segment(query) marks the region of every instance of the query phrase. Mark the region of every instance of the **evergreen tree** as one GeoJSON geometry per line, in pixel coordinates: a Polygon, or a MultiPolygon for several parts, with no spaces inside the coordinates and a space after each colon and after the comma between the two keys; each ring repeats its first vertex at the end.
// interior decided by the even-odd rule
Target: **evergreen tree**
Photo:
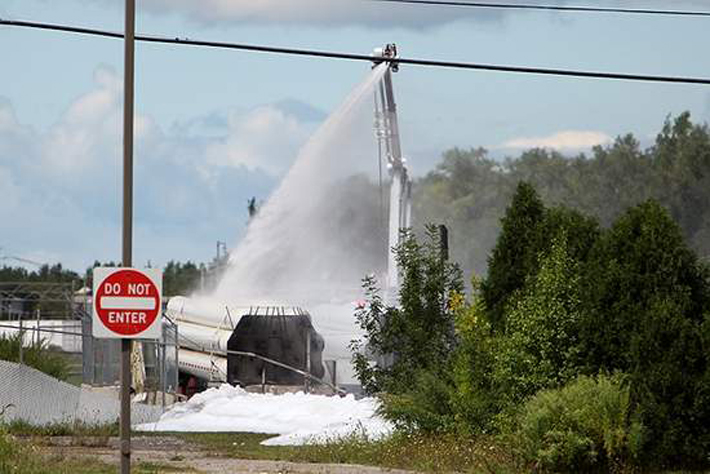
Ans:
{"type": "Polygon", "coordinates": [[[582,289],[585,309],[581,323],[580,352],[581,362],[589,372],[620,370],[630,375],[632,401],[647,430],[648,450],[660,459],[707,461],[704,457],[710,449],[710,410],[708,406],[708,364],[710,355],[702,337],[710,304],[708,270],[685,244],[679,227],[657,202],[649,201],[627,211],[602,237],[592,251],[584,273],[582,289]]]}
{"type": "Polygon", "coordinates": [[[503,330],[505,322],[504,310],[510,296],[522,287],[529,275],[535,273],[538,263],[538,254],[544,247],[547,237],[543,232],[543,224],[545,217],[545,209],[536,191],[529,183],[520,182],[513,197],[512,203],[507,209],[502,221],[502,229],[495,247],[489,259],[488,275],[482,285],[482,295],[494,330],[503,330]]]}

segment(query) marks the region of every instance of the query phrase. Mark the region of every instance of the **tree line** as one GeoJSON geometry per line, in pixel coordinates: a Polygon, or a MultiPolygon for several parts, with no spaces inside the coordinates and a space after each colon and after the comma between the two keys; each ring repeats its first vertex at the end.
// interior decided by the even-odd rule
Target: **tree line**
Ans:
{"type": "Polygon", "coordinates": [[[602,227],[608,227],[626,209],[652,198],[662,205],[679,225],[688,244],[703,259],[710,257],[710,131],[707,124],[695,124],[687,112],[665,121],[652,146],[642,149],[638,140],[632,135],[620,136],[612,145],[595,147],[590,153],[567,157],[557,152],[545,149],[534,149],[523,152],[520,156],[500,161],[490,158],[486,149],[453,149],[444,153],[441,163],[415,185],[414,216],[418,223],[434,222],[447,224],[451,230],[453,258],[460,263],[466,273],[485,274],[489,254],[495,244],[500,228],[500,220],[519,180],[530,182],[547,205],[563,204],[596,218],[602,227]]]}
{"type": "MultiPolygon", "coordinates": [[[[59,264],[43,265],[35,269],[29,269],[22,267],[4,266],[0,268],[0,283],[6,283],[5,290],[12,290],[6,284],[13,283],[60,283],[73,284],[76,291],[85,286],[91,288],[93,280],[92,275],[93,268],[101,266],[110,267],[121,267],[120,263],[114,262],[103,262],[95,261],[82,275],[59,264]]],[[[166,296],[187,295],[196,290],[200,289],[203,280],[202,276],[207,267],[203,264],[197,264],[190,261],[184,262],[170,260],[163,269],[163,294],[166,296]]]]}

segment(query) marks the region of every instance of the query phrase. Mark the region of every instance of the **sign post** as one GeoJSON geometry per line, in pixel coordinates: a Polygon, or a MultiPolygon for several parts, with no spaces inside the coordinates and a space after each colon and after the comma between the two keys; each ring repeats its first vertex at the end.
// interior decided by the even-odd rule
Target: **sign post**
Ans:
{"type": "Polygon", "coordinates": [[[158,269],[139,270],[131,268],[116,268],[96,267],[93,272],[92,335],[97,338],[120,339],[122,344],[121,359],[121,404],[120,433],[121,473],[130,473],[130,387],[131,383],[130,360],[131,340],[136,339],[159,339],[162,331],[162,272],[158,269]]]}
{"type": "MultiPolygon", "coordinates": [[[[122,263],[124,267],[132,267],[132,234],[133,186],[133,148],[134,114],[135,16],[135,0],[125,0],[124,72],[123,169],[123,218],[122,241],[122,263]]],[[[121,349],[120,440],[120,474],[130,474],[131,463],[130,423],[131,343],[130,339],[123,339],[121,349]]]]}

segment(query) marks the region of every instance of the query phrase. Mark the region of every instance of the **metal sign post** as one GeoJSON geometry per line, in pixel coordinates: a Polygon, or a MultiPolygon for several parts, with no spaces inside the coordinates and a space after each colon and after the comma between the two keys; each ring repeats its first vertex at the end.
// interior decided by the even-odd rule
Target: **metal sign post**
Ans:
{"type": "MultiPolygon", "coordinates": [[[[124,77],[124,110],[123,151],[123,220],[122,243],[122,260],[123,266],[128,268],[132,266],[132,234],[133,182],[133,143],[134,121],[134,67],[135,35],[135,0],[125,0],[124,77]]],[[[130,435],[131,419],[130,403],[131,365],[130,361],[131,353],[131,339],[122,339],[121,344],[121,381],[120,404],[120,474],[130,474],[131,466],[131,446],[130,435]]]]}

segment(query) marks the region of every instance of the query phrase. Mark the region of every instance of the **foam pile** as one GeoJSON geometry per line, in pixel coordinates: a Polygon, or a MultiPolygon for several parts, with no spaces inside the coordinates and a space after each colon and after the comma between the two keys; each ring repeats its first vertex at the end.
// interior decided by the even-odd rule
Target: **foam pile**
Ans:
{"type": "Polygon", "coordinates": [[[355,399],[353,395],[342,397],[306,394],[301,392],[278,395],[249,393],[238,387],[225,384],[218,388],[213,388],[192,397],[188,402],[177,404],[163,415],[158,422],[139,425],[135,428],[141,431],[212,432],[248,432],[280,435],[264,441],[263,445],[297,445],[321,443],[359,433],[373,439],[383,438],[392,432],[392,424],[375,414],[379,402],[372,398],[355,399]]]}

